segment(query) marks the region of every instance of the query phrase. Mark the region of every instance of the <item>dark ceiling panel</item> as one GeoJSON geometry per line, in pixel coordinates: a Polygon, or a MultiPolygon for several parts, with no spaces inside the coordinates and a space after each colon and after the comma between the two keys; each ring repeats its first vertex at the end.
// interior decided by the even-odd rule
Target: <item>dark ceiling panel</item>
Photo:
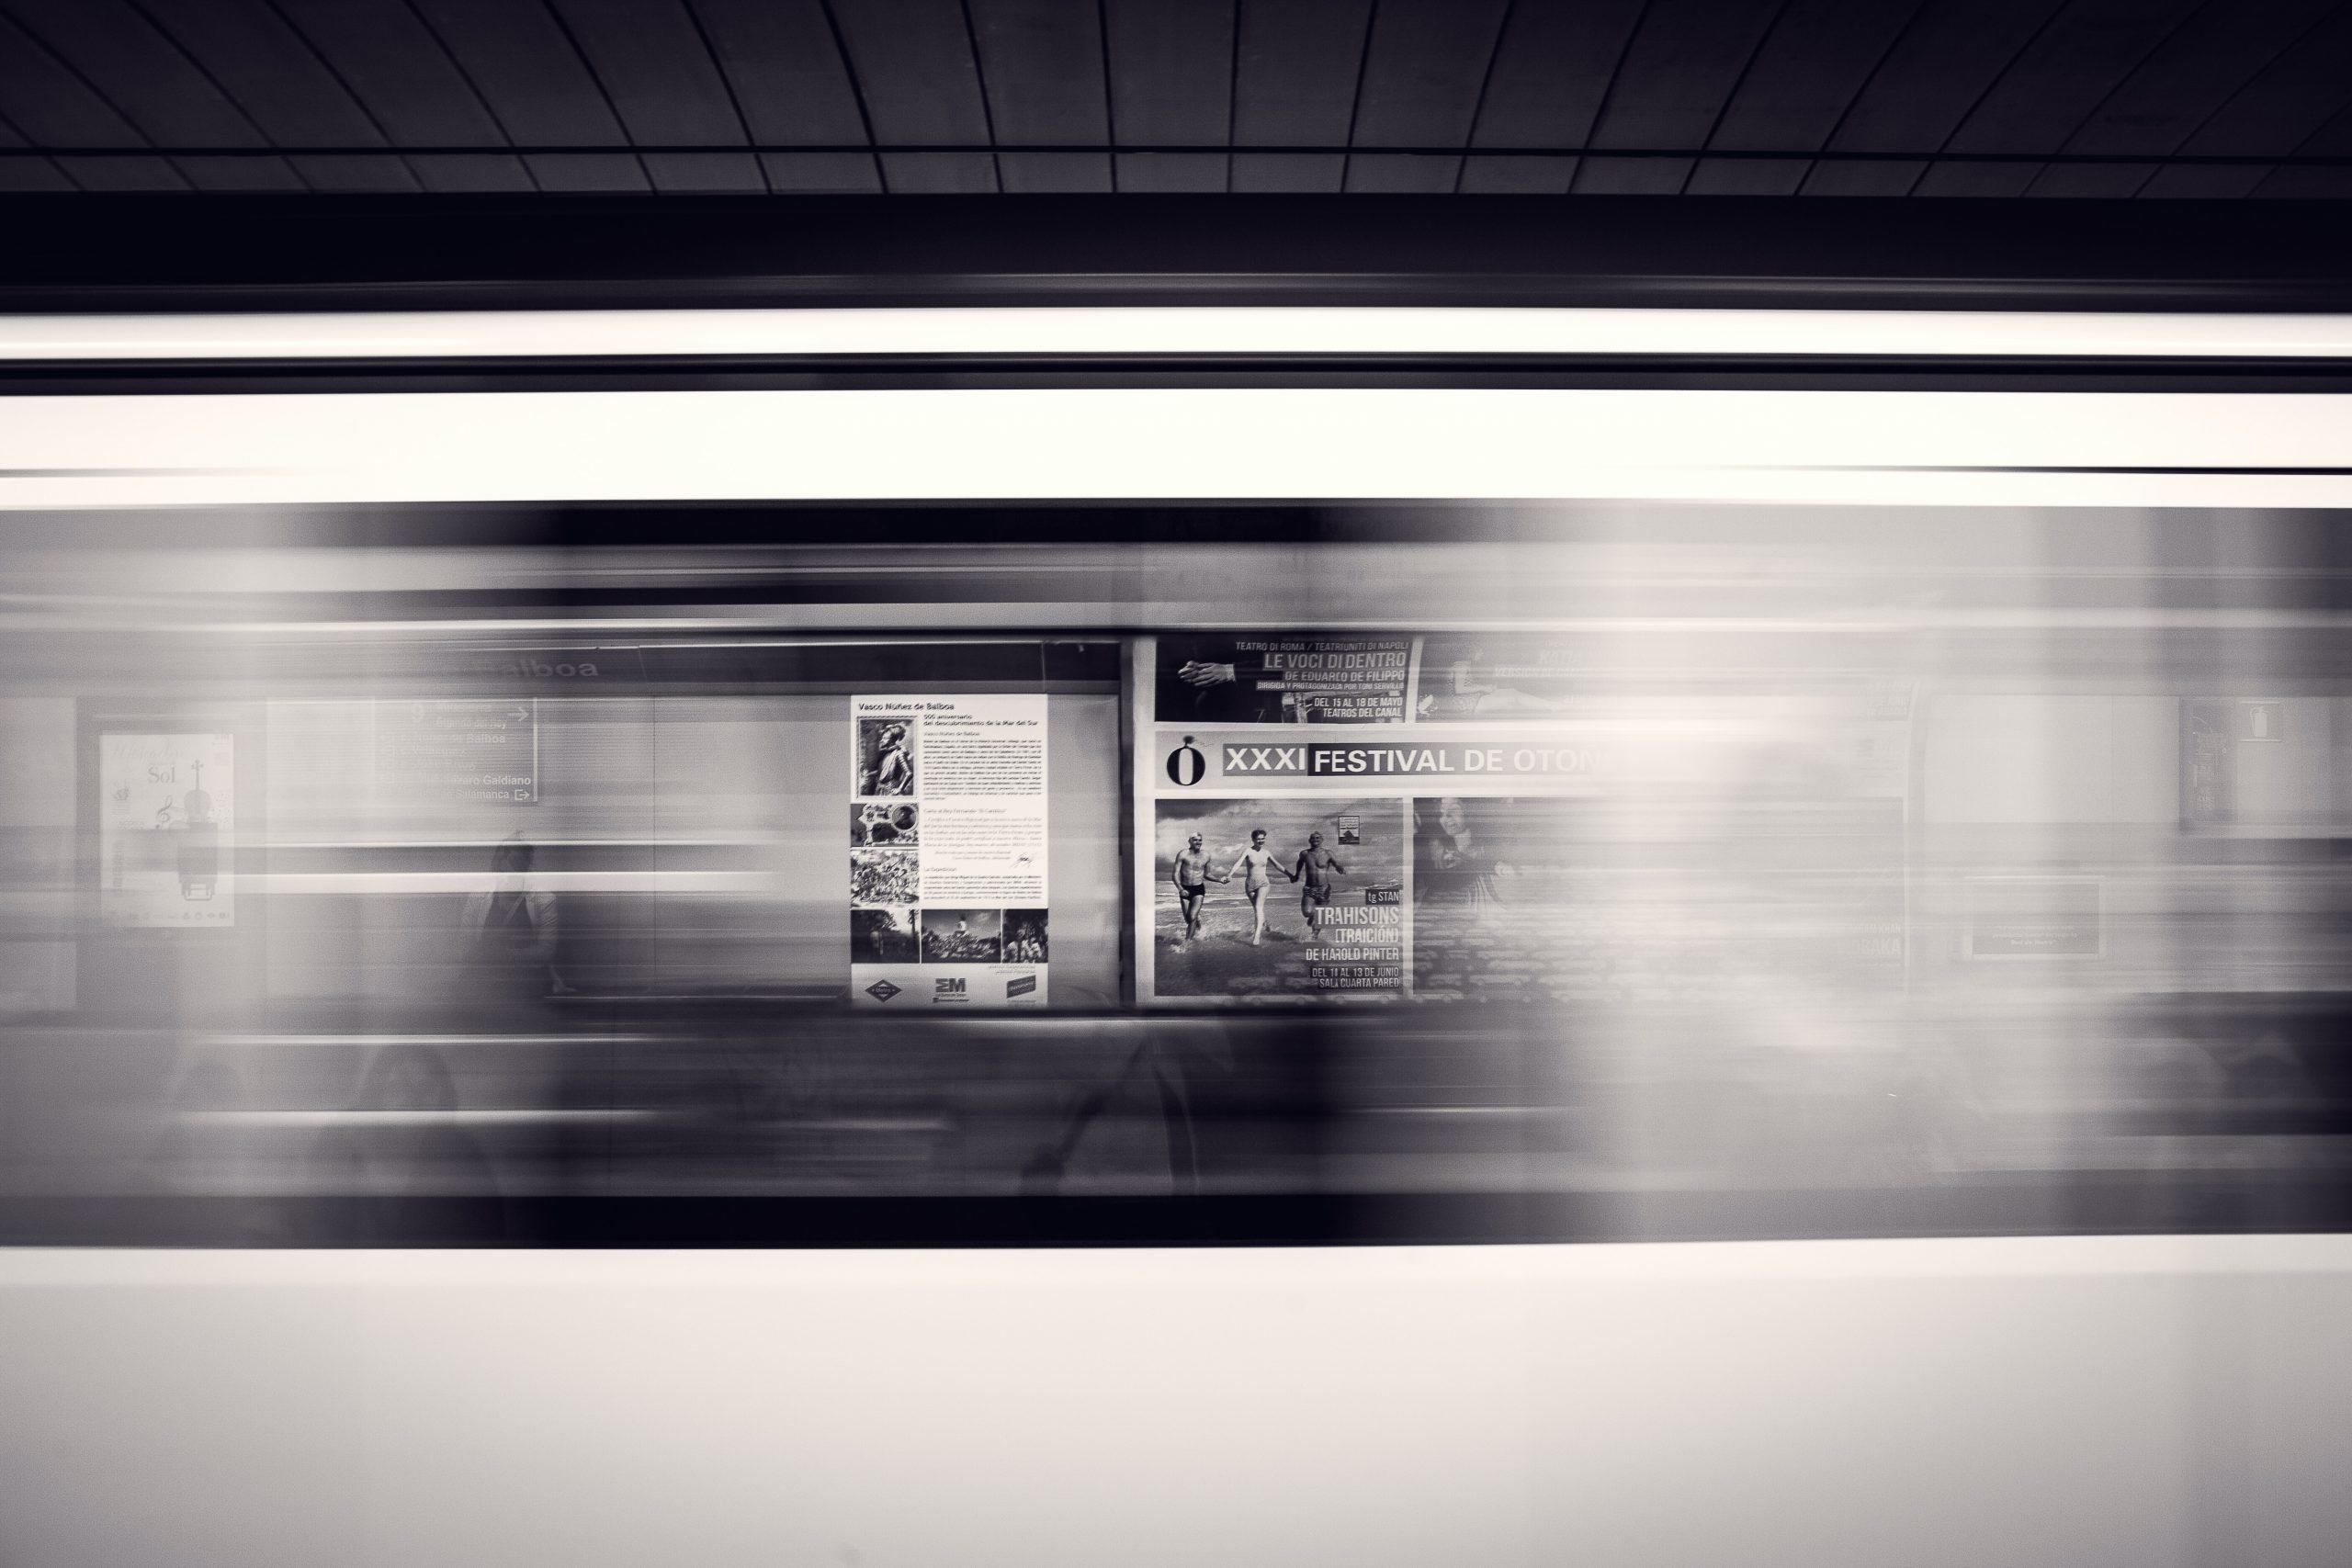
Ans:
{"type": "MultiPolygon", "coordinates": [[[[176,0],[153,15],[174,42],[234,101],[272,142],[286,146],[392,146],[381,126],[313,46],[265,0],[176,0]]],[[[295,157],[288,160],[314,189],[358,192],[415,190],[424,188],[412,168],[395,157],[295,157]]]]}
{"type": "MultiPolygon", "coordinates": [[[[1815,152],[1838,128],[1842,118],[1920,8],[1918,0],[1793,0],[1774,24],[1704,144],[1710,148],[1754,152],[1815,152]]],[[[1812,165],[1809,161],[1701,160],[1684,189],[1694,194],[1794,195],[1812,165]]]]}
{"type": "Polygon", "coordinates": [[[2352,0],[0,0],[0,188],[431,192],[1563,194],[2339,197],[2352,160],[2352,0]]]}
{"type": "Polygon", "coordinates": [[[1245,194],[1337,194],[1344,177],[1345,158],[1332,153],[1238,152],[1232,155],[1231,191],[1245,194]]]}
{"type": "Polygon", "coordinates": [[[839,152],[764,152],[758,155],[769,188],[779,194],[879,194],[882,190],[880,164],[874,154],[839,152]]]}
{"type": "MultiPolygon", "coordinates": [[[[1256,147],[1303,146],[1342,147],[1351,144],[1372,18],[1372,0],[1250,0],[1240,7],[1233,139],[1237,144],[1256,147]]],[[[1235,155],[1233,189],[1239,191],[1337,192],[1345,180],[1343,154],[1235,155]]]]}
{"type": "Polygon", "coordinates": [[[2177,150],[2189,154],[2228,155],[2234,154],[2277,155],[2291,151],[2339,112],[2352,94],[2352,9],[2339,5],[2312,28],[2300,34],[2185,140],[2177,150]]]}
{"type": "MultiPolygon", "coordinates": [[[[994,136],[966,13],[956,0],[836,0],[831,9],[872,122],[874,139],[882,143],[989,145],[994,136]]],[[[1003,189],[996,161],[989,153],[889,153],[881,160],[888,189],[901,194],[975,194],[1003,189]]]]}
{"type": "MultiPolygon", "coordinates": [[[[2126,78],[2067,140],[2062,150],[2081,154],[2172,153],[2261,72],[2334,9],[2337,0],[2236,0],[2229,6],[2208,4],[2198,10],[2126,78]]],[[[2045,165],[2027,193],[2038,196],[2125,197],[2136,195],[2160,165],[2153,164],[2045,165]]]]}
{"type": "MultiPolygon", "coordinates": [[[[2335,158],[2352,156],[2352,105],[2347,105],[2291,150],[2298,155],[2335,158]]],[[[2316,174],[2329,172],[2322,169],[2281,170],[2280,175],[2316,174]]]]}
{"type": "MultiPolygon", "coordinates": [[[[2058,149],[2096,114],[2130,76],[2194,17],[2199,0],[2074,0],[2017,55],[1947,141],[1949,150],[1965,153],[2030,152],[2058,149]]],[[[1926,171],[1917,189],[1922,195],[2014,196],[2022,194],[2042,168],[2039,163],[2018,164],[1939,164],[1926,171]]]]}
{"type": "Polygon", "coordinates": [[[1012,193],[1107,192],[1114,187],[1110,156],[1078,153],[1015,153],[1009,149],[1023,143],[1110,144],[1111,133],[1105,43],[1096,0],[967,0],[995,133],[1006,191],[1012,193]]]}
{"type": "MultiPolygon", "coordinates": [[[[1374,14],[1358,106],[1353,145],[1426,147],[1466,146],[1498,47],[1508,0],[1383,0],[1374,14]]],[[[1349,160],[1345,187],[1356,191],[1452,191],[1461,174],[1461,160],[1360,154],[1349,160]]]]}
{"type": "Polygon", "coordinates": [[[1107,154],[1091,152],[1019,152],[1008,147],[998,155],[1006,193],[1015,195],[1109,193],[1112,188],[1112,162],[1107,154]]]}
{"type": "MultiPolygon", "coordinates": [[[[1592,130],[1593,146],[1624,149],[1695,148],[1703,145],[1781,11],[1785,0],[1655,0],[1642,17],[1592,130]]],[[[1599,194],[1679,194],[1695,166],[1690,158],[1587,159],[1573,179],[1572,190],[1599,194]]]]}
{"type": "MultiPolygon", "coordinates": [[[[1929,0],[1873,73],[1827,143],[1827,150],[1860,152],[1903,152],[1939,149],[2024,48],[2057,13],[2059,0],[1929,0]]],[[[1799,189],[1806,195],[1874,196],[1908,194],[1926,169],[1925,162],[1842,163],[1819,162],[1799,189]]]]}
{"type": "Polygon", "coordinates": [[[2022,194],[2038,198],[2125,198],[2137,195],[2162,165],[2154,162],[2123,162],[2086,164],[2042,164],[2022,194]]]}
{"type": "Polygon", "coordinates": [[[2200,200],[2239,198],[2248,196],[2272,170],[2268,165],[2227,165],[2173,164],[2161,166],[2146,176],[2134,194],[2143,197],[2200,200]]]}
{"type": "MultiPolygon", "coordinates": [[[[553,12],[540,0],[412,0],[418,13],[447,48],[514,141],[527,146],[623,146],[628,141],[611,103],[553,12]]],[[[632,153],[534,154],[528,161],[534,176],[548,191],[644,191],[653,185],[643,161],[632,153]]]]}
{"type": "MultiPolygon", "coordinates": [[[[831,17],[820,0],[689,0],[727,75],[753,141],[765,144],[853,145],[873,140],[856,83],[852,78],[831,17]]],[[[871,155],[833,152],[769,152],[761,159],[769,185],[779,192],[878,192],[882,188],[879,159],[871,155]]]]}
{"type": "MultiPolygon", "coordinates": [[[[2342,166],[2278,167],[2254,187],[2250,194],[2261,197],[2342,198],[2352,194],[2352,168],[2342,166]]],[[[2352,104],[2346,104],[2290,150],[2296,155],[2340,158],[2352,156],[2352,104]]]]}
{"type": "Polygon", "coordinates": [[[1457,193],[1476,195],[1557,195],[1567,191],[1579,160],[1572,156],[1527,155],[1510,156],[1473,154],[1464,158],[1456,187],[1457,193]]]}
{"type": "Polygon", "coordinates": [[[2352,169],[2337,166],[2278,168],[2249,193],[2256,197],[2288,199],[2342,199],[2352,197],[2352,169]]]}
{"type": "Polygon", "coordinates": [[[1459,156],[1396,153],[1357,154],[1349,158],[1344,173],[1344,189],[1351,193],[1396,195],[1407,194],[1441,195],[1454,191],[1463,162],[1459,156]]]}
{"type": "MultiPolygon", "coordinates": [[[[91,85],[62,60],[5,17],[0,17],[0,115],[6,115],[12,130],[34,146],[140,147],[149,141],[91,85]]],[[[81,189],[130,191],[187,190],[189,184],[170,163],[159,158],[58,160],[55,169],[81,189]]],[[[11,165],[42,167],[19,159],[5,159],[11,165]]]]}
{"type": "Polygon", "coordinates": [[[1797,194],[1815,160],[1801,157],[1772,159],[1700,159],[1679,194],[1708,196],[1786,196],[1797,194]]]}
{"type": "MultiPolygon", "coordinates": [[[[2341,113],[2352,93],[2352,9],[2339,8],[2312,28],[2301,35],[2182,142],[2181,152],[2202,155],[2275,155],[2298,151],[2341,113]]],[[[2266,171],[2188,166],[2163,170],[2152,178],[2142,193],[2148,196],[2250,195],[2276,177],[2266,171]]]]}
{"type": "Polygon", "coordinates": [[[1930,164],[1911,194],[1925,197],[1951,197],[1979,198],[2009,197],[2022,195],[2042,165],[2038,163],[2021,160],[1984,160],[1930,164]]]}
{"type": "MultiPolygon", "coordinates": [[[[78,188],[54,160],[22,158],[0,159],[0,192],[69,192],[78,188]]],[[[0,149],[23,149],[30,144],[0,112],[0,149]]]]}
{"type": "MultiPolygon", "coordinates": [[[[8,0],[8,8],[19,25],[151,141],[160,146],[266,147],[270,143],[254,121],[187,52],[122,0],[8,0]]],[[[189,183],[203,190],[301,190],[309,187],[293,167],[277,158],[191,157],[175,161],[189,183]]]]}
{"type": "MultiPolygon", "coordinates": [[[[1229,143],[1233,119],[1235,0],[1204,0],[1195,5],[1171,5],[1163,0],[1104,0],[1113,121],[1124,143],[1202,146],[1229,143]]],[[[1224,154],[1117,154],[1116,183],[1121,190],[1133,193],[1222,191],[1227,187],[1231,159],[1224,154]]]]}
{"type": "MultiPolygon", "coordinates": [[[[378,0],[273,0],[287,19],[310,43],[393,142],[406,148],[447,146],[477,147],[512,141],[510,136],[439,38],[408,6],[378,0]]],[[[493,154],[415,155],[406,160],[425,189],[436,191],[526,191],[536,187],[522,159],[493,154]]]]}
{"type": "MultiPolygon", "coordinates": [[[[751,141],[744,116],[695,19],[681,0],[547,0],[614,108],[632,142],[647,146],[743,144],[751,141]]],[[[648,173],[660,191],[756,192],[767,189],[759,162],[749,153],[643,154],[648,173]]]]}
{"type": "Polygon", "coordinates": [[[2255,78],[2342,7],[2342,0],[2233,0],[2219,5],[2209,0],[2130,74],[2065,142],[2065,151],[2101,153],[2169,153],[2177,150],[2255,78]]]}
{"type": "MultiPolygon", "coordinates": [[[[1517,5],[1506,21],[1470,141],[1476,147],[1577,147],[1587,143],[1607,92],[1644,9],[1643,0],[1595,0],[1589,5],[1517,5]]],[[[1465,160],[1460,188],[1473,194],[1547,194],[1566,191],[1577,167],[1575,158],[1472,157],[1465,160]]]]}

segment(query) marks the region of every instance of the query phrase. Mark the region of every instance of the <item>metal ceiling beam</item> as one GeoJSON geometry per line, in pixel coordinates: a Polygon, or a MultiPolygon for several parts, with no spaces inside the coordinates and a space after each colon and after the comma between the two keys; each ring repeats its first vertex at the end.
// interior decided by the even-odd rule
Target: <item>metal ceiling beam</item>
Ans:
{"type": "Polygon", "coordinates": [[[2352,167],[2352,153],[2193,153],[1840,150],[1568,145],[1483,146],[1343,143],[1323,144],[1234,144],[1223,142],[896,142],[517,143],[502,141],[423,145],[55,145],[0,147],[0,160],[203,158],[274,160],[293,157],[356,158],[398,161],[441,156],[741,156],[745,155],[1040,154],[1144,156],[1385,156],[1500,159],[1692,160],[1765,163],[1871,164],[1931,163],[2144,167],[2151,164],[2206,167],[2352,167]]]}
{"type": "Polygon", "coordinates": [[[350,197],[40,195],[0,197],[0,310],[640,308],[804,304],[1329,303],[2319,310],[2352,310],[2352,207],[2330,202],[1920,201],[1888,199],[1405,197],[939,197],[892,202],[857,197],[350,197]]]}

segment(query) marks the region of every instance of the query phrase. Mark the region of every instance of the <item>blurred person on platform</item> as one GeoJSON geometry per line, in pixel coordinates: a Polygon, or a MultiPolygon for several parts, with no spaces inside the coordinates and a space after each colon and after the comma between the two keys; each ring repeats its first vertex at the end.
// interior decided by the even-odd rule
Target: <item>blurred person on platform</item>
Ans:
{"type": "Polygon", "coordinates": [[[534,848],[517,833],[495,846],[492,861],[493,887],[468,896],[459,921],[464,990],[469,999],[490,1003],[526,1001],[571,990],[556,968],[560,928],[555,896],[531,885],[534,848]]]}

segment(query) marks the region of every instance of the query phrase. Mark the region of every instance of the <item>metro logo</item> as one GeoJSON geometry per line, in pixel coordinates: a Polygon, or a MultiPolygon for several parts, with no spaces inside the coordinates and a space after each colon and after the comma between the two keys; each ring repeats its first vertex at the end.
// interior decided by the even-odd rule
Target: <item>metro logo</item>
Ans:
{"type": "Polygon", "coordinates": [[[886,979],[879,979],[865,988],[866,993],[879,1002],[887,1002],[900,993],[901,988],[886,979]]]}
{"type": "Polygon", "coordinates": [[[1227,774],[1305,774],[1307,771],[1307,748],[1295,745],[1250,745],[1227,743],[1223,746],[1223,769],[1227,774]]]}

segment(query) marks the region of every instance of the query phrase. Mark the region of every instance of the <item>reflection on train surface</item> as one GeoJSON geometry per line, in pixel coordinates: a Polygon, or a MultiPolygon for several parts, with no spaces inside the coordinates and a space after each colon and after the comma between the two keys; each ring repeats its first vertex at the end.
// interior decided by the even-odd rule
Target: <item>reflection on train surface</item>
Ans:
{"type": "Polygon", "coordinates": [[[1435,506],[1418,508],[311,511],[19,516],[5,566],[6,1050],[0,1052],[0,1236],[15,1241],[264,1244],[1622,1239],[2341,1228],[2346,1216],[2352,694],[2344,547],[2324,515],[2281,513],[1435,506]],[[1346,728],[1357,739],[1283,775],[1280,741],[1346,728]],[[1031,750],[977,749],[950,722],[1031,750]]]}

